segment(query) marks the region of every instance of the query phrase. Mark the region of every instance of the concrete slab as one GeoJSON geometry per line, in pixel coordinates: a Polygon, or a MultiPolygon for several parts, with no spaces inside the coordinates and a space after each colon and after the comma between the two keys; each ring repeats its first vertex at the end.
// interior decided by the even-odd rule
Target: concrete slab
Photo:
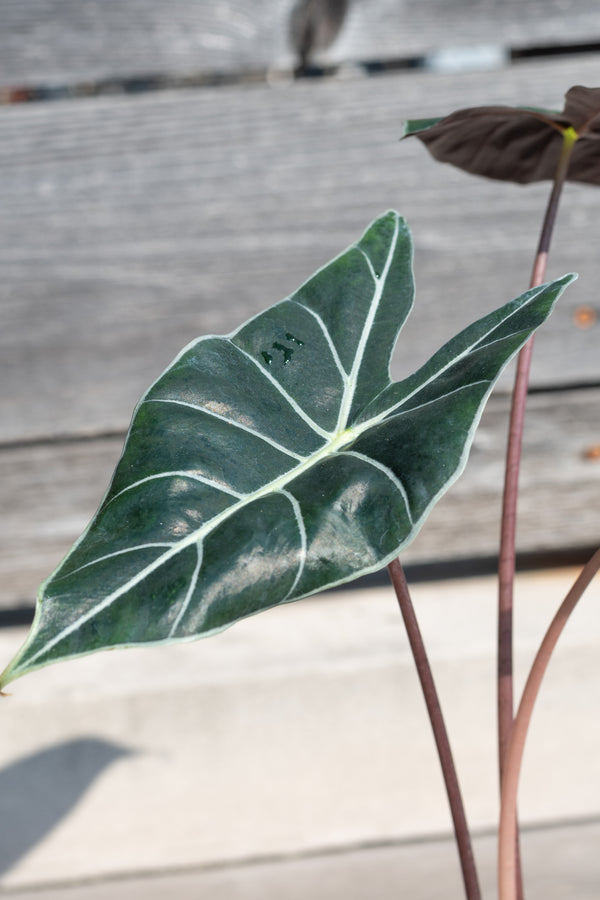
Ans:
{"type": "MultiPolygon", "coordinates": [[[[390,589],[334,593],[266,613],[202,643],[100,654],[40,671],[12,685],[13,696],[0,704],[0,872],[3,891],[231,863],[246,859],[304,854],[374,842],[406,840],[450,831],[443,786],[401,621],[390,589]]],[[[471,824],[477,829],[493,827],[498,816],[495,764],[494,683],[495,585],[492,577],[414,586],[414,598],[446,713],[471,824]]],[[[523,777],[520,806],[524,822],[547,822],[600,815],[600,726],[594,713],[600,694],[600,586],[596,581],[563,636],[536,714],[523,777]]],[[[575,574],[571,569],[519,576],[516,659],[520,681],[543,631],[575,574]]],[[[0,633],[0,659],[7,660],[25,634],[17,629],[0,633]]]]}
{"type": "MultiPolygon", "coordinates": [[[[309,896],[319,900],[399,900],[460,900],[464,896],[455,847],[450,837],[432,840],[317,854],[298,858],[260,861],[221,868],[173,873],[158,873],[148,876],[6,894],[16,900],[163,900],[166,896],[182,900],[306,900],[309,896]]],[[[600,840],[600,822],[581,822],[525,831],[522,844],[528,900],[596,900],[600,894],[600,859],[597,850],[600,840]]],[[[474,842],[483,897],[489,900],[496,898],[496,844],[492,835],[477,837],[474,842]]]]}

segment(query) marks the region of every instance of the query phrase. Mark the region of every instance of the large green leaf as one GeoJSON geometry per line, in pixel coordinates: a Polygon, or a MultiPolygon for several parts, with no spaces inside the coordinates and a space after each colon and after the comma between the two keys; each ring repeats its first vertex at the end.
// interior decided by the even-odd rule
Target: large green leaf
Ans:
{"type": "Polygon", "coordinates": [[[123,452],[107,494],[88,529],[40,591],[35,620],[26,643],[0,679],[0,687],[24,673],[55,661],[110,647],[188,639],[217,631],[245,616],[383,567],[415,536],[432,505],[461,471],[485,400],[502,367],[544,319],[571,276],[533,290],[477,322],[452,340],[415,374],[398,384],[389,380],[389,360],[400,329],[412,306],[411,240],[407,225],[394,211],[374,222],[360,241],[311,278],[299,291],[248,322],[228,337],[203,337],[188,345],[137,405],[123,452]]]}

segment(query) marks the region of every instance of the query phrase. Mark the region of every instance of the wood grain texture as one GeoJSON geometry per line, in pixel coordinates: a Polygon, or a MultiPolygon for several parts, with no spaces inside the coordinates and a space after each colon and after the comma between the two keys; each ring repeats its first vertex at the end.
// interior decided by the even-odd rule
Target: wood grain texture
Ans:
{"type": "Polygon", "coordinates": [[[269,66],[286,48],[287,16],[293,0],[226,0],[216,3],[193,0],[126,0],[26,0],[3,0],[2,13],[3,25],[0,40],[0,84],[11,85],[24,83],[47,84],[160,73],[180,74],[185,72],[242,70],[269,66]]]}
{"type": "Polygon", "coordinates": [[[328,52],[329,60],[376,59],[431,54],[441,49],[489,46],[516,48],[545,45],[567,45],[574,42],[592,41],[600,36],[600,14],[596,4],[579,0],[484,0],[374,0],[355,0],[345,28],[337,42],[328,52]]]}
{"type": "MultiPolygon", "coordinates": [[[[125,428],[138,397],[185,344],[201,333],[224,333],[288,294],[321,265],[359,237],[369,222],[389,207],[397,208],[411,223],[416,247],[417,305],[403,335],[393,369],[396,378],[411,371],[461,327],[520,293],[526,286],[548,188],[543,184],[525,188],[477,179],[432,161],[417,141],[398,142],[402,118],[443,113],[461,104],[525,101],[559,106],[565,89],[575,81],[594,82],[598,61],[592,59],[523,65],[498,73],[451,77],[432,74],[397,75],[351,81],[175,92],[0,108],[0,172],[4,189],[0,230],[0,441],[10,441],[72,433],[96,433],[125,428]]],[[[600,381],[600,356],[598,352],[600,259],[595,251],[600,199],[597,189],[567,186],[548,277],[576,269],[580,274],[538,339],[533,379],[537,386],[600,381]],[[576,327],[574,316],[581,305],[591,308],[587,328],[576,327]]]]}
{"type": "MultiPolygon", "coordinates": [[[[0,453],[0,547],[0,609],[32,605],[39,583],[50,574],[86,525],[101,499],[120,452],[121,439],[110,439],[48,444],[3,449],[0,453]]],[[[600,459],[589,456],[589,448],[600,444],[600,389],[531,395],[524,449],[518,547],[520,552],[563,550],[600,542],[600,459]]],[[[413,545],[402,556],[407,563],[493,556],[497,551],[501,483],[509,399],[494,394],[485,411],[465,473],[437,505],[413,545]]]]}
{"type": "MultiPolygon", "coordinates": [[[[163,73],[223,72],[290,66],[293,62],[287,39],[289,19],[294,0],[221,0],[217,3],[180,0],[47,0],[3,0],[0,39],[0,86],[24,84],[53,84],[163,73]]],[[[324,62],[396,58],[430,53],[440,48],[494,45],[518,47],[545,44],[563,44],[600,39],[600,14],[593,0],[387,0],[354,0],[339,39],[318,57],[324,62]]]]}
{"type": "MultiPolygon", "coordinates": [[[[0,170],[5,195],[0,227],[0,440],[6,443],[0,451],[0,607],[31,605],[39,582],[54,568],[94,512],[119,454],[121,438],[60,441],[60,436],[123,432],[137,398],[184,344],[200,333],[224,333],[286,294],[363,232],[367,224],[389,206],[398,208],[411,222],[416,246],[417,305],[404,333],[392,370],[396,378],[409,372],[462,326],[521,292],[526,285],[547,190],[543,184],[524,189],[476,179],[432,161],[417,141],[398,143],[401,119],[446,113],[459,105],[520,102],[557,107],[571,83],[596,83],[598,62],[593,57],[523,65],[494,73],[463,75],[409,74],[343,81],[182,91],[0,108],[0,170]]],[[[590,545],[599,536],[600,464],[589,450],[600,444],[600,388],[533,395],[526,443],[520,535],[521,551],[590,545]]],[[[594,250],[600,197],[596,190],[569,185],[563,202],[549,275],[575,269],[580,275],[537,340],[533,380],[537,388],[600,383],[599,302],[600,260],[594,250]]],[[[507,413],[506,380],[485,414],[466,474],[438,506],[405,559],[412,562],[494,554],[507,413]]]]}

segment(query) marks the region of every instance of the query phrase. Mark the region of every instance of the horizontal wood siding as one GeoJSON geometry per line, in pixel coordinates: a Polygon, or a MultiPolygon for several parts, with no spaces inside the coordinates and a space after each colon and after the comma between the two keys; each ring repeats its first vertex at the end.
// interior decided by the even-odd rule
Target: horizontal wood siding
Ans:
{"type": "MultiPolygon", "coordinates": [[[[0,610],[32,605],[39,583],[49,575],[86,525],[98,505],[120,454],[122,442],[118,437],[86,441],[16,447],[0,452],[1,515],[0,520],[0,610]]],[[[600,389],[535,395],[530,398],[528,424],[525,439],[520,506],[519,545],[520,552],[557,551],[591,545],[599,539],[598,512],[600,505],[600,460],[593,451],[600,443],[600,389]]],[[[465,473],[434,510],[413,545],[402,554],[407,564],[494,556],[497,552],[500,494],[509,398],[493,395],[484,414],[465,473]]]]}
{"type": "MultiPolygon", "coordinates": [[[[227,332],[264,307],[287,295],[317,268],[358,238],[369,222],[388,207],[400,209],[412,226],[416,248],[417,305],[399,346],[393,374],[407,374],[462,326],[525,290],[548,188],[545,184],[525,188],[477,179],[433,162],[418,141],[399,142],[401,119],[491,100],[557,104],[570,83],[594,78],[596,58],[579,63],[530,64],[493,75],[471,75],[452,80],[434,74],[393,76],[347,83],[299,84],[280,90],[262,87],[183,92],[4,108],[0,114],[0,167],[4,193],[0,232],[0,441],[125,429],[137,398],[183,346],[199,334],[227,332]]],[[[581,279],[569,289],[538,341],[533,377],[534,386],[575,384],[600,380],[600,356],[598,352],[600,259],[588,243],[598,231],[600,194],[596,188],[567,187],[549,276],[577,270],[581,279]],[[593,314],[579,328],[577,310],[588,306],[593,314]]]]}
{"type": "MultiPolygon", "coordinates": [[[[400,341],[392,368],[395,378],[409,373],[463,326],[526,289],[549,185],[518,187],[477,179],[433,162],[417,140],[399,141],[402,119],[446,114],[459,106],[509,102],[558,108],[571,84],[598,84],[598,54],[522,63],[473,73],[407,72],[367,78],[348,67],[346,78],[252,83],[87,98],[61,102],[0,106],[0,510],[0,609],[32,605],[38,583],[49,574],[92,515],[114,468],[134,403],[183,345],[202,333],[225,333],[287,294],[360,235],[371,220],[392,206],[406,216],[414,232],[417,305],[400,341]]],[[[3,0],[0,39],[0,90],[20,85],[60,85],[125,79],[210,73],[248,73],[293,65],[286,37],[292,0],[227,0],[217,3],[186,0],[3,0]]],[[[520,510],[519,549],[533,551],[586,546],[599,539],[600,446],[600,257],[596,252],[600,219],[600,194],[595,188],[566,187],[548,277],[575,270],[581,273],[536,341],[520,510]]],[[[320,61],[386,60],[435,53],[451,47],[520,47],[600,41],[600,11],[591,0],[354,0],[341,35],[320,61]]],[[[407,563],[495,555],[510,379],[505,375],[484,416],[466,473],[440,503],[405,557],[407,563]]]]}
{"type": "MultiPolygon", "coordinates": [[[[289,16],[294,0],[224,0],[214,3],[192,0],[3,0],[0,36],[0,86],[24,84],[55,84],[156,74],[241,71],[290,66],[293,62],[287,39],[289,16]]],[[[489,46],[518,47],[600,40],[600,10],[593,0],[393,0],[354,0],[338,40],[318,58],[323,61],[377,60],[419,55],[450,47],[489,46]]]]}

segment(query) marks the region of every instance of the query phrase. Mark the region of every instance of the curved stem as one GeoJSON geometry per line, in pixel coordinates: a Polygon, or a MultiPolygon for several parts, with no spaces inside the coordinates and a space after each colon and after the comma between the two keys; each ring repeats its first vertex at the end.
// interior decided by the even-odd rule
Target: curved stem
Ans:
{"type": "Polygon", "coordinates": [[[514,722],[507,750],[502,787],[498,853],[498,872],[499,900],[517,900],[516,881],[517,867],[515,850],[517,837],[516,818],[518,784],[527,733],[536,699],[552,653],[573,609],[600,568],[600,548],[595,553],[583,569],[558,610],[544,638],[531,669],[514,722]]]}
{"type": "MultiPolygon", "coordinates": [[[[498,575],[499,579],[498,628],[498,731],[500,780],[502,780],[503,762],[513,721],[512,637],[513,597],[516,551],[516,530],[518,487],[526,402],[533,349],[533,337],[520,350],[512,398],[505,469],[498,575]]],[[[572,130],[567,130],[563,137],[563,144],[551,193],[547,205],[529,286],[534,287],[542,283],[545,277],[548,255],[562,188],[565,181],[571,155],[577,136],[572,130]]]]}
{"type": "Polygon", "coordinates": [[[481,900],[481,895],[472,846],[456,770],[436,688],[402,566],[397,558],[387,566],[402,614],[435,739],[450,807],[467,900],[481,900]]]}
{"type": "Polygon", "coordinates": [[[505,757],[513,721],[513,594],[516,563],[516,533],[518,486],[526,403],[533,346],[532,337],[519,353],[511,406],[505,468],[498,575],[498,652],[497,656],[498,724],[498,743],[500,784],[503,777],[505,757]]]}
{"type": "MultiPolygon", "coordinates": [[[[519,353],[512,399],[506,457],[502,509],[498,572],[498,629],[497,684],[498,748],[500,784],[502,788],[504,764],[513,723],[513,597],[516,562],[516,534],[518,487],[526,404],[533,348],[532,336],[519,353]]],[[[578,136],[572,128],[563,132],[563,144],[543,222],[529,287],[535,287],[544,281],[551,240],[561,194],[567,173],[572,151],[578,136]]],[[[515,817],[515,879],[517,900],[522,900],[524,895],[519,857],[518,830],[515,817]]]]}

